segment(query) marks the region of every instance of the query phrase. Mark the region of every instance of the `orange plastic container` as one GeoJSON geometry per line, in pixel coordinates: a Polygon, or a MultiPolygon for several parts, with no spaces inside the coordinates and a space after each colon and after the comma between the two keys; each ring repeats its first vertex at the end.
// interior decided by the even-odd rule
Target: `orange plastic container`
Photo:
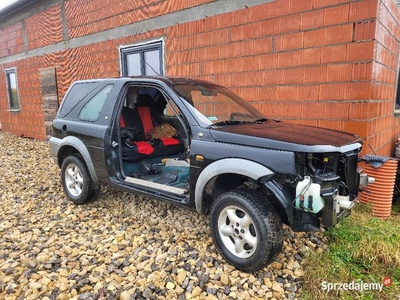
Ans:
{"type": "Polygon", "coordinates": [[[398,160],[390,159],[384,163],[381,167],[375,168],[367,163],[363,163],[361,167],[367,175],[375,178],[375,183],[368,185],[366,188],[369,192],[364,191],[360,193],[360,203],[371,203],[373,210],[373,215],[379,218],[383,219],[387,219],[390,217],[393,198],[393,194],[396,176],[397,166],[398,160]]]}

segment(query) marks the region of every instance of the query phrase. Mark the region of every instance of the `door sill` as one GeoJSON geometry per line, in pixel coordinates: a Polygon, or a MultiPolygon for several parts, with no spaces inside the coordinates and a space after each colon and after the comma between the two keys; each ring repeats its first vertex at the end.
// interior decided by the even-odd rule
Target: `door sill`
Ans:
{"type": "Polygon", "coordinates": [[[179,195],[183,195],[187,193],[187,190],[162,184],[157,183],[136,178],[130,177],[126,177],[125,182],[126,182],[146,187],[161,190],[179,195]]]}

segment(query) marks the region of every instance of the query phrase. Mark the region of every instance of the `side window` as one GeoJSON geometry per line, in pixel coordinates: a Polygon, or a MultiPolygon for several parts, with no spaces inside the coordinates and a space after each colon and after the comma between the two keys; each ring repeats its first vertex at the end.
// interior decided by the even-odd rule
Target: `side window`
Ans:
{"type": "Polygon", "coordinates": [[[94,121],[98,120],[106,100],[113,86],[114,85],[110,84],[105,87],[99,92],[89,101],[86,104],[81,110],[79,117],[80,120],[90,121],[94,121]]]}
{"type": "Polygon", "coordinates": [[[144,45],[136,46],[129,46],[120,48],[121,64],[121,72],[122,76],[142,76],[163,75],[163,63],[162,42],[157,42],[144,45]]]}
{"type": "Polygon", "coordinates": [[[9,102],[9,106],[10,110],[18,110],[20,109],[20,105],[18,89],[17,81],[16,68],[12,68],[14,69],[9,69],[5,70],[6,78],[7,89],[9,102]]]}
{"type": "Polygon", "coordinates": [[[181,113],[179,109],[173,101],[169,100],[167,103],[166,107],[164,111],[164,115],[167,116],[172,117],[176,117],[177,115],[181,115],[181,113]]]}
{"type": "Polygon", "coordinates": [[[75,106],[99,84],[98,82],[86,82],[82,83],[77,83],[75,84],[71,87],[61,105],[59,112],[59,116],[64,116],[68,114],[75,106]]]}

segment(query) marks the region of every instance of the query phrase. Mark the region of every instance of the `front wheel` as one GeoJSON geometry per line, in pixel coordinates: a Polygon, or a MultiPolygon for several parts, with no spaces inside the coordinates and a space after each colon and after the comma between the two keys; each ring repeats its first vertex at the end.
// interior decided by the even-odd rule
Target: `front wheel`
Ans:
{"type": "Polygon", "coordinates": [[[273,206],[258,192],[245,189],[237,189],[237,190],[225,192],[218,197],[211,206],[210,215],[211,231],[216,247],[225,259],[239,270],[246,272],[254,272],[262,269],[274,260],[282,250],[283,238],[283,231],[281,221],[273,206]]]}
{"type": "Polygon", "coordinates": [[[81,158],[75,155],[70,155],[64,159],[61,168],[61,175],[62,185],[65,192],[68,198],[73,202],[78,205],[83,204],[96,195],[94,186],[88,170],[86,166],[83,162],[81,158]]]}

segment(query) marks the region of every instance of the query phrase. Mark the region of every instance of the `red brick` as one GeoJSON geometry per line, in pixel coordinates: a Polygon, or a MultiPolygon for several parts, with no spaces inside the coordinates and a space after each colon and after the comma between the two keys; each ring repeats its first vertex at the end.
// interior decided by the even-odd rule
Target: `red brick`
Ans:
{"type": "Polygon", "coordinates": [[[230,41],[236,41],[248,39],[253,38],[260,37],[260,27],[259,23],[251,23],[253,24],[248,24],[235,27],[229,29],[229,37],[230,41]]]}
{"type": "Polygon", "coordinates": [[[284,35],[275,37],[275,51],[287,50],[294,49],[302,48],[303,46],[303,32],[296,32],[298,33],[288,34],[284,35]]]}
{"type": "Polygon", "coordinates": [[[318,100],[319,98],[319,85],[302,85],[298,87],[298,98],[299,100],[308,101],[318,100]]]}
{"type": "Polygon", "coordinates": [[[271,4],[269,13],[271,14],[271,17],[287,15],[290,13],[290,7],[291,3],[286,0],[277,0],[271,4]]]}
{"type": "Polygon", "coordinates": [[[297,125],[298,124],[304,125],[317,127],[316,126],[318,125],[318,121],[316,120],[299,120],[301,119],[295,121],[297,121],[297,125]]]}
{"type": "Polygon", "coordinates": [[[288,118],[300,118],[303,107],[303,103],[299,103],[293,102],[295,103],[283,103],[282,106],[282,116],[288,118]]]}
{"type": "Polygon", "coordinates": [[[304,48],[309,48],[317,46],[325,45],[326,43],[326,30],[327,29],[324,28],[320,29],[309,31],[304,32],[304,38],[303,36],[304,44],[304,48]]]}
{"type": "Polygon", "coordinates": [[[326,33],[326,43],[329,44],[337,44],[342,43],[351,42],[353,38],[353,24],[348,24],[344,25],[332,27],[327,28],[326,33]]]}
{"type": "Polygon", "coordinates": [[[264,81],[263,74],[264,76],[264,71],[257,72],[251,71],[253,72],[247,72],[247,85],[250,86],[262,86],[264,81]]]}
{"type": "Polygon", "coordinates": [[[215,77],[215,83],[228,87],[232,86],[231,85],[231,81],[230,74],[216,74],[215,77]]]}
{"type": "Polygon", "coordinates": [[[276,93],[277,87],[275,86],[264,87],[266,86],[262,87],[261,87],[259,91],[259,100],[262,101],[271,101],[276,100],[276,93]]]}
{"type": "Polygon", "coordinates": [[[300,84],[303,82],[303,78],[302,74],[303,72],[302,68],[296,68],[292,69],[285,69],[283,75],[283,84],[300,84]]]}
{"type": "Polygon", "coordinates": [[[323,48],[309,48],[311,49],[307,49],[301,50],[299,52],[299,64],[302,65],[306,65],[319,64],[321,63],[321,59],[322,53],[324,50],[323,48]]]}
{"type": "MultiPolygon", "coordinates": [[[[328,120],[320,119],[322,120],[318,120],[318,127],[327,128],[335,130],[343,130],[343,121],[335,120],[328,120]]],[[[323,116],[322,117],[323,119],[323,116]]]]}
{"type": "Polygon", "coordinates": [[[271,54],[267,54],[261,55],[259,56],[260,60],[260,70],[267,69],[273,69],[278,67],[278,54],[276,53],[269,53],[271,54]]]}
{"type": "Polygon", "coordinates": [[[296,0],[290,0],[290,11],[291,13],[295,13],[304,11],[311,10],[313,7],[313,0],[302,0],[300,1],[296,0]]]}
{"type": "Polygon", "coordinates": [[[270,19],[272,20],[268,20],[262,21],[257,23],[259,27],[260,32],[260,36],[267,36],[276,34],[280,32],[280,24],[279,20],[275,19],[270,19]]]}
{"type": "Polygon", "coordinates": [[[261,110],[267,118],[280,118],[282,115],[282,105],[279,103],[262,103],[261,105],[260,103],[261,110]]]}
{"type": "Polygon", "coordinates": [[[301,113],[301,117],[305,119],[317,119],[324,118],[323,113],[324,115],[324,110],[325,104],[320,102],[315,102],[313,103],[307,103],[303,105],[301,113]]]}
{"type": "Polygon", "coordinates": [[[358,82],[354,83],[348,83],[346,84],[345,93],[345,98],[347,99],[358,100],[371,99],[371,84],[368,82],[358,82]]]}
{"type": "Polygon", "coordinates": [[[324,25],[334,25],[348,22],[349,18],[349,6],[348,4],[346,5],[337,6],[333,7],[324,9],[324,25]]]}
{"type": "Polygon", "coordinates": [[[346,61],[347,45],[339,45],[337,46],[330,46],[322,48],[321,61],[321,63],[331,63],[342,62],[346,61]]]}
{"type": "Polygon", "coordinates": [[[357,135],[361,137],[366,137],[368,133],[368,123],[364,121],[345,121],[347,122],[343,122],[343,130],[357,135]]]}
{"type": "Polygon", "coordinates": [[[220,60],[216,61],[212,61],[204,62],[202,65],[202,74],[220,74],[229,71],[227,67],[227,61],[225,60],[220,60]]]}
{"type": "Polygon", "coordinates": [[[248,57],[244,57],[242,58],[243,62],[243,71],[255,71],[260,70],[260,57],[258,56],[250,56],[248,57]]]}
{"type": "Polygon", "coordinates": [[[324,22],[324,16],[322,10],[314,10],[316,11],[304,12],[301,15],[300,29],[303,30],[317,28],[322,27],[324,22]]]}
{"type": "Polygon", "coordinates": [[[283,70],[265,70],[263,74],[263,81],[264,85],[273,85],[282,84],[283,82],[283,70]]]}
{"type": "Polygon", "coordinates": [[[276,96],[277,100],[292,100],[292,101],[297,99],[297,86],[278,86],[277,88],[277,92],[276,96]]]}
{"type": "Polygon", "coordinates": [[[289,52],[283,52],[278,54],[278,63],[280,68],[290,67],[293,66],[297,66],[299,61],[299,55],[298,51],[291,51],[289,52]]]}
{"type": "Polygon", "coordinates": [[[258,101],[258,98],[259,88],[253,87],[241,87],[238,95],[244,99],[251,102],[256,101],[258,101]]]}
{"type": "Polygon", "coordinates": [[[347,61],[359,61],[372,60],[374,57],[375,44],[374,41],[369,41],[367,42],[351,43],[347,45],[347,61]]]}
{"type": "Polygon", "coordinates": [[[349,117],[350,103],[348,102],[329,102],[325,104],[324,118],[329,119],[341,119],[341,120],[350,118],[349,117]]]}
{"type": "Polygon", "coordinates": [[[360,22],[355,24],[355,38],[354,36],[355,41],[358,41],[371,40],[375,38],[376,23],[375,19],[370,21],[366,21],[360,22]]]}
{"type": "Polygon", "coordinates": [[[237,87],[247,86],[248,84],[248,80],[247,82],[248,76],[248,74],[246,73],[235,73],[231,74],[231,80],[232,86],[237,87]]]}
{"type": "Polygon", "coordinates": [[[265,38],[254,40],[248,40],[240,42],[234,43],[229,44],[229,46],[234,46],[235,48],[235,56],[246,56],[250,53],[255,54],[253,55],[259,54],[263,54],[271,52],[272,48],[272,38],[267,37],[269,38],[265,38]]]}
{"type": "Polygon", "coordinates": [[[351,102],[350,104],[349,119],[352,120],[366,120],[368,117],[370,109],[370,105],[368,103],[364,102],[351,102]]]}
{"type": "Polygon", "coordinates": [[[354,63],[353,65],[353,69],[352,80],[354,81],[367,80],[371,80],[372,78],[372,73],[373,63],[371,62],[362,62],[358,63],[354,63]]]}
{"type": "Polygon", "coordinates": [[[348,63],[346,64],[342,64],[328,65],[327,68],[327,82],[344,81],[351,81],[352,79],[353,72],[352,71],[352,64],[348,63]]]}
{"type": "Polygon", "coordinates": [[[320,100],[339,100],[348,99],[345,95],[346,89],[346,85],[342,83],[338,83],[340,84],[321,84],[320,87],[320,100]]]}
{"type": "Polygon", "coordinates": [[[284,33],[298,31],[300,30],[301,18],[301,14],[296,14],[294,15],[284,16],[280,18],[279,19],[279,33],[284,33]]]}
{"type": "Polygon", "coordinates": [[[325,82],[326,80],[326,73],[327,67],[325,66],[318,66],[314,67],[308,67],[304,68],[303,77],[303,82],[306,83],[316,83],[325,82]]]}
{"type": "Polygon", "coordinates": [[[313,4],[313,8],[318,8],[322,7],[331,6],[337,4],[337,0],[314,0],[313,4]]]}
{"type": "Polygon", "coordinates": [[[269,3],[266,3],[268,4],[254,6],[249,8],[251,16],[251,20],[256,21],[264,20],[269,18],[270,17],[268,13],[269,13],[269,3]]]}
{"type": "Polygon", "coordinates": [[[357,2],[350,4],[350,13],[349,20],[352,21],[364,20],[374,18],[378,17],[377,16],[377,9],[378,1],[374,0],[362,0],[364,1],[357,2]]]}

